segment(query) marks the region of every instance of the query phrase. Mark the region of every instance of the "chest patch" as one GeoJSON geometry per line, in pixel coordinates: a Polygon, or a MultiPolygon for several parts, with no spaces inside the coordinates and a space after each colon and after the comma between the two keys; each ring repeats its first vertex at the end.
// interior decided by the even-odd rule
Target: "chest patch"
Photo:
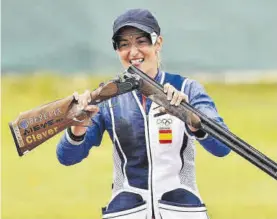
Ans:
{"type": "Polygon", "coordinates": [[[172,123],[172,119],[170,118],[160,118],[156,120],[158,128],[159,143],[162,144],[167,144],[172,143],[172,137],[173,139],[172,132],[172,127],[171,129],[172,123]]]}

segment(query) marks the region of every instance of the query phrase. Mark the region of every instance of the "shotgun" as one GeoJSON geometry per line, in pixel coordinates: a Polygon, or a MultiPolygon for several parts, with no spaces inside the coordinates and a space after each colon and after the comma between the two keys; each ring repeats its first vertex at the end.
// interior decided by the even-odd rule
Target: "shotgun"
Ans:
{"type": "MultiPolygon", "coordinates": [[[[123,74],[123,77],[111,81],[98,87],[97,89],[91,92],[92,101],[88,104],[98,104],[112,97],[138,89],[144,95],[157,104],[164,107],[167,112],[175,116],[189,125],[203,131],[217,139],[241,156],[275,179],[277,180],[277,164],[272,160],[228,130],[221,126],[188,103],[183,101],[179,106],[170,105],[166,95],[163,90],[163,86],[151,78],[146,74],[134,66],[130,66],[123,74]]],[[[89,112],[77,109],[78,101],[72,96],[46,104],[26,112],[20,114],[14,121],[9,123],[10,128],[17,148],[18,153],[20,157],[68,127],[74,125],[91,125],[91,121],[86,119],[91,116],[89,112]],[[86,124],[82,121],[90,121],[86,124]]]]}

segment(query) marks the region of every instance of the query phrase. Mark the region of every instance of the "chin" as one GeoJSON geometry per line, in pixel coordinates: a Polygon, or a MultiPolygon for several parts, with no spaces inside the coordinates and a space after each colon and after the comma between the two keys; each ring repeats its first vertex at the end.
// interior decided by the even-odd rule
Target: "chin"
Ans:
{"type": "Polygon", "coordinates": [[[139,65],[137,68],[146,73],[147,73],[149,69],[145,68],[145,66],[143,65],[139,65]]]}

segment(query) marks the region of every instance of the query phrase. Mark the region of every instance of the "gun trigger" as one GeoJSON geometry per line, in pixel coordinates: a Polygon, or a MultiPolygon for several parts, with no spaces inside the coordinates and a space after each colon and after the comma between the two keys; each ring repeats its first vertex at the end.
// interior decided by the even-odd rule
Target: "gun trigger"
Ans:
{"type": "MultiPolygon", "coordinates": [[[[159,112],[155,114],[154,115],[155,118],[163,115],[167,114],[167,112],[159,112]]],[[[155,107],[154,106],[153,110],[156,110],[160,108],[161,107],[163,106],[159,105],[155,107]]]]}
{"type": "Polygon", "coordinates": [[[160,112],[155,114],[154,113],[154,118],[167,114],[166,112],[160,112]]]}
{"type": "Polygon", "coordinates": [[[161,107],[159,104],[158,106],[154,107],[153,110],[155,110],[161,107]]]}
{"type": "Polygon", "coordinates": [[[81,123],[85,121],[85,119],[81,120],[79,120],[75,117],[71,120],[81,123]]]}
{"type": "Polygon", "coordinates": [[[75,116],[72,120],[78,123],[77,125],[79,126],[88,127],[92,125],[92,121],[90,120],[82,119],[84,120],[78,120],[75,116]]]}

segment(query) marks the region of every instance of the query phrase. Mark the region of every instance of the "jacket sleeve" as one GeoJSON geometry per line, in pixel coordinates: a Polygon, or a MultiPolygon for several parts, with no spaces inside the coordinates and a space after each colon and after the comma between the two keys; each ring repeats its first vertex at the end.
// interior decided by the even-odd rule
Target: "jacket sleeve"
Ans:
{"type": "MultiPolygon", "coordinates": [[[[188,94],[189,103],[204,114],[215,121],[223,127],[227,129],[228,129],[223,120],[218,113],[215,104],[211,98],[209,97],[204,88],[202,85],[194,80],[188,80],[187,82],[188,94]]],[[[218,140],[211,136],[210,136],[206,133],[204,133],[204,135],[200,137],[199,136],[195,136],[196,138],[199,142],[205,149],[211,153],[216,156],[221,157],[225,156],[230,153],[231,150],[226,145],[222,143],[218,140]]]]}
{"type": "Polygon", "coordinates": [[[68,133],[67,129],[64,134],[58,143],[56,151],[57,157],[60,163],[67,166],[75,164],[80,162],[85,158],[87,157],[92,146],[99,146],[101,143],[104,131],[105,131],[105,125],[104,120],[100,111],[92,118],[93,125],[89,127],[88,128],[83,140],[81,141],[75,141],[71,139],[68,133]]]}

